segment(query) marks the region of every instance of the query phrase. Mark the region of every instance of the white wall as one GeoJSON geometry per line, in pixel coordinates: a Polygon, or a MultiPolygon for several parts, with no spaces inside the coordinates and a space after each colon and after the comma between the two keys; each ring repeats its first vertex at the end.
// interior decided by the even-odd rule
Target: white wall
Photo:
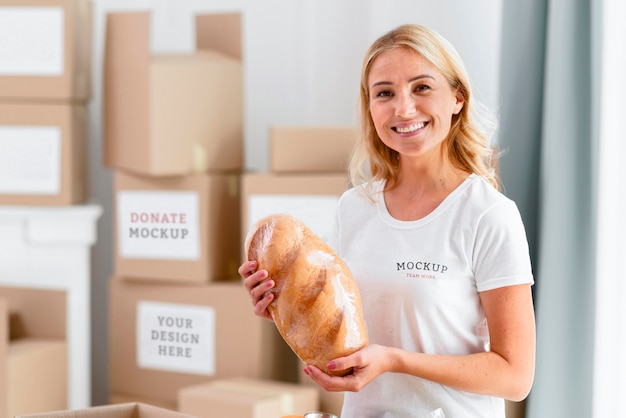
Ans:
{"type": "Polygon", "coordinates": [[[194,49],[193,14],[201,12],[240,11],[243,15],[245,83],[245,169],[262,171],[267,169],[267,134],[269,127],[275,124],[305,125],[356,124],[356,109],[361,60],[366,49],[375,38],[393,27],[403,23],[417,23],[427,25],[440,32],[455,45],[464,59],[473,82],[477,97],[496,112],[499,101],[500,32],[502,0],[439,0],[435,2],[427,0],[251,0],[94,0],[93,79],[94,95],[90,105],[90,183],[92,200],[103,206],[104,214],[99,223],[98,242],[93,251],[92,314],[93,405],[106,404],[108,393],[108,291],[107,285],[113,270],[112,214],[113,210],[112,171],[102,166],[102,73],[105,18],[107,12],[123,10],[152,10],[152,51],[157,52],[188,52],[194,49]]]}

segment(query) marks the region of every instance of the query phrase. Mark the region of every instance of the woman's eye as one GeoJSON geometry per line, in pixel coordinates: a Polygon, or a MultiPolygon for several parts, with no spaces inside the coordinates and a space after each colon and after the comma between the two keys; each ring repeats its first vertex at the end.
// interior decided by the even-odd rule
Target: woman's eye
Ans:
{"type": "Polygon", "coordinates": [[[376,97],[382,97],[380,98],[389,97],[393,94],[389,91],[384,90],[377,93],[376,92],[376,97]]]}
{"type": "Polygon", "coordinates": [[[430,88],[428,85],[417,85],[416,87],[415,85],[414,91],[419,92],[425,92],[431,89],[430,88]]]}

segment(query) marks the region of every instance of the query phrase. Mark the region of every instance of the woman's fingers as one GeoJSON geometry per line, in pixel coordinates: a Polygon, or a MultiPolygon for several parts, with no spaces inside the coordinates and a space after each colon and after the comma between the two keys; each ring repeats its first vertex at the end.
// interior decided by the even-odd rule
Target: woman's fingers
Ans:
{"type": "Polygon", "coordinates": [[[257,262],[253,260],[254,261],[247,261],[245,262],[238,268],[238,272],[241,277],[245,279],[247,277],[255,272],[258,266],[257,262]]]}
{"type": "Polygon", "coordinates": [[[268,272],[265,270],[256,270],[259,264],[255,261],[247,261],[242,264],[238,270],[239,275],[243,278],[243,282],[245,287],[249,293],[254,310],[255,315],[268,319],[272,319],[270,314],[266,309],[274,299],[274,295],[271,291],[276,284],[273,280],[268,280],[268,272]]]}

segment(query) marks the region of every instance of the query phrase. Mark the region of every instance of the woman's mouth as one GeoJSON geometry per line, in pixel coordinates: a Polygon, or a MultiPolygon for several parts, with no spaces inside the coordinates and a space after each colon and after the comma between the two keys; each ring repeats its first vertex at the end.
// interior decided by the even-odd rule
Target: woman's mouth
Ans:
{"type": "Polygon", "coordinates": [[[403,134],[407,134],[412,133],[426,126],[426,123],[422,122],[418,123],[414,123],[407,125],[397,126],[393,128],[392,128],[395,132],[403,134]]]}

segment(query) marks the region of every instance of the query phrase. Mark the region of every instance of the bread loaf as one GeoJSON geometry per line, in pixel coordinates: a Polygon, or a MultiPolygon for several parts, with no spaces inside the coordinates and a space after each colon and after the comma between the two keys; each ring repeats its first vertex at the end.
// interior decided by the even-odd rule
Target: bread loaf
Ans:
{"type": "Polygon", "coordinates": [[[269,278],[275,281],[275,298],[268,308],[281,335],[298,357],[307,364],[312,364],[331,375],[348,375],[352,370],[327,370],[326,365],[330,360],[350,354],[367,345],[368,339],[363,317],[359,291],[347,266],[322,239],[313,233],[305,224],[289,215],[275,214],[260,220],[254,224],[248,233],[245,242],[245,249],[248,260],[257,260],[259,269],[268,270],[269,278]]]}

